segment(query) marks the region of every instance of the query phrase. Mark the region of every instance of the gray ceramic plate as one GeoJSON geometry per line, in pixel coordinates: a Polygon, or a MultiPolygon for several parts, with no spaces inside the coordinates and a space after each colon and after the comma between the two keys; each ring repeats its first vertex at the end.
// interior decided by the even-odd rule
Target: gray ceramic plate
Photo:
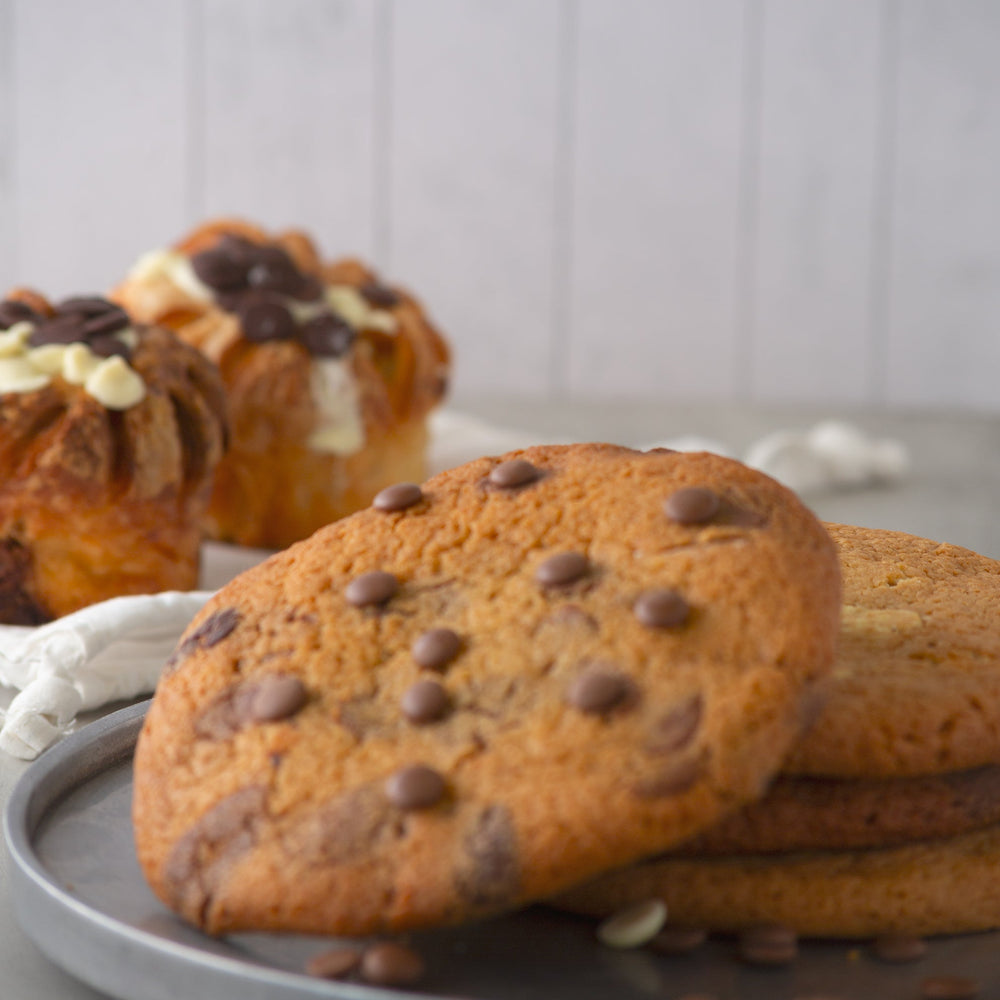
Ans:
{"type": "MultiPolygon", "coordinates": [[[[10,853],[10,891],[19,923],[50,959],[90,985],[125,1000],[173,1000],[177,997],[248,1000],[318,997],[369,1000],[410,997],[414,994],[311,979],[299,972],[310,956],[330,946],[330,941],[279,935],[239,935],[213,940],[182,924],[160,905],[145,885],[135,858],[130,821],[132,754],[147,702],[96,721],[51,750],[30,768],[12,795],[5,816],[5,832],[10,853]]],[[[984,934],[934,941],[926,958],[911,966],[886,966],[870,959],[863,943],[809,943],[793,966],[777,970],[750,968],[735,961],[731,941],[713,941],[689,957],[666,957],[643,951],[618,952],[597,945],[590,923],[536,907],[515,915],[463,928],[414,937],[430,968],[422,996],[489,1000],[638,1000],[702,994],[725,1000],[786,1000],[818,996],[848,1000],[915,1000],[925,977],[958,974],[978,978],[982,997],[1000,997],[1000,934],[984,934]]]]}

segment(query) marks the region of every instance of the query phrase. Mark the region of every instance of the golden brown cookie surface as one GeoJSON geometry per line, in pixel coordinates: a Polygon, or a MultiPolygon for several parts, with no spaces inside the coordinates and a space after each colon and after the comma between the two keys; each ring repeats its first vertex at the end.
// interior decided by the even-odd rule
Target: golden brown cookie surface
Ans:
{"type": "Polygon", "coordinates": [[[536,448],[500,459],[483,459],[429,480],[419,492],[401,488],[237,579],[212,599],[184,638],[151,706],[136,757],[135,816],[139,857],[156,892],[184,916],[214,932],[248,927],[346,933],[454,922],[515,906],[677,842],[761,791],[800,729],[806,694],[831,665],[840,604],[836,552],[822,527],[793,495],[768,478],[726,458],[583,445],[536,448]]]}
{"type": "Polygon", "coordinates": [[[784,768],[786,773],[848,777],[901,777],[957,771],[1000,762],[1000,631],[997,627],[997,610],[1000,606],[1000,563],[965,549],[897,532],[832,524],[827,526],[839,549],[844,583],[844,609],[838,654],[829,700],[814,726],[793,751],[784,768]]]}

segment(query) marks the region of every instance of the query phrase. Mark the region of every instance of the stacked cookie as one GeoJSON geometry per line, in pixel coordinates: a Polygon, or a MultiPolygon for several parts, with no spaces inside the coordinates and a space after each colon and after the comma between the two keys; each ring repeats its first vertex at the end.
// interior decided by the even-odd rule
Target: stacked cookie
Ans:
{"type": "Polygon", "coordinates": [[[250,928],[350,935],[458,922],[518,907],[681,843],[762,794],[802,731],[833,663],[840,612],[839,560],[828,532],[791,492],[760,473],[720,456],[582,445],[540,448],[470,463],[418,486],[402,484],[379,493],[370,508],[328,527],[235,580],[212,599],[177,647],[150,708],[136,754],[134,812],[138,856],[152,887],[170,907],[212,933],[250,928]]]}
{"type": "Polygon", "coordinates": [[[839,549],[844,581],[844,605],[838,656],[827,701],[814,725],[792,751],[767,795],[668,855],[599,879],[560,898],[558,906],[600,915],[652,896],[666,900],[672,922],[728,930],[776,922],[808,935],[854,937],[896,932],[927,935],[1000,927],[1000,638],[995,621],[1000,602],[1000,563],[966,550],[895,532],[827,525],[839,549]]]}

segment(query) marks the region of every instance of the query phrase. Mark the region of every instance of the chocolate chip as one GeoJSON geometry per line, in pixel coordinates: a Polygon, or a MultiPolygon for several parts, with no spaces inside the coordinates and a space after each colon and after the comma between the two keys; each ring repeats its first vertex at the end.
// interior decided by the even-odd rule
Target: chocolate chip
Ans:
{"type": "Polygon", "coordinates": [[[704,772],[705,762],[700,756],[671,761],[667,767],[654,777],[641,782],[633,789],[638,797],[645,799],[665,798],[681,794],[695,785],[704,772]]]}
{"type": "Polygon", "coordinates": [[[512,489],[532,483],[539,479],[542,471],[525,459],[518,458],[502,462],[493,468],[489,474],[488,479],[493,486],[506,489],[512,489]]]}
{"type": "Polygon", "coordinates": [[[390,803],[403,810],[417,810],[431,807],[442,799],[446,790],[445,780],[439,772],[425,765],[419,764],[405,767],[392,774],[385,782],[385,791],[390,803]]]}
{"type": "Polygon", "coordinates": [[[239,317],[244,336],[249,340],[257,343],[275,340],[291,339],[296,333],[296,323],[289,309],[279,301],[261,297],[248,297],[239,308],[239,317]]]}
{"type": "Polygon", "coordinates": [[[361,965],[363,951],[359,948],[341,947],[325,951],[312,957],[306,965],[305,970],[308,975],[326,979],[341,979],[346,977],[361,965]]]}
{"type": "Polygon", "coordinates": [[[590,563],[586,556],[577,552],[570,551],[557,554],[548,558],[537,567],[535,574],[535,579],[538,584],[546,588],[564,586],[575,582],[587,574],[590,569],[590,563]]]}
{"type": "Polygon", "coordinates": [[[395,484],[387,487],[382,490],[374,497],[373,504],[375,508],[384,512],[397,512],[413,506],[423,499],[423,493],[420,487],[413,483],[404,482],[395,484]]]}
{"type": "Polygon", "coordinates": [[[703,713],[703,698],[699,693],[690,696],[684,701],[670,709],[656,721],[651,730],[645,746],[646,752],[653,755],[673,753],[690,744],[698,730],[703,713]]]}
{"type": "Polygon", "coordinates": [[[450,705],[450,700],[447,691],[438,681],[428,679],[418,681],[405,692],[401,700],[401,708],[405,716],[412,722],[422,724],[437,721],[445,715],[450,705]]]}
{"type": "Polygon", "coordinates": [[[664,502],[664,510],[670,518],[682,524],[694,524],[708,522],[720,509],[720,498],[714,491],[703,487],[686,487],[675,492],[664,502]]]}
{"type": "Polygon", "coordinates": [[[884,962],[893,963],[906,963],[916,961],[923,957],[927,950],[927,942],[922,938],[917,936],[895,933],[880,935],[873,941],[872,950],[875,957],[884,962]]]}
{"type": "Polygon", "coordinates": [[[516,831],[509,810],[501,805],[491,805],[483,808],[463,836],[461,851],[456,861],[455,876],[455,888],[461,898],[472,906],[493,908],[515,901],[520,890],[520,875],[516,831]]]}
{"type": "Polygon", "coordinates": [[[798,955],[798,939],[795,931],[782,925],[768,924],[745,929],[740,935],[738,945],[740,958],[751,964],[773,966],[790,964],[798,955]]]}
{"type": "Polygon", "coordinates": [[[376,570],[366,573],[352,580],[345,590],[345,599],[354,606],[361,607],[384,604],[396,594],[399,586],[397,578],[391,573],[376,570]]]}
{"type": "Polygon", "coordinates": [[[209,616],[187,637],[187,641],[195,643],[204,648],[209,648],[215,646],[229,635],[237,626],[241,617],[235,608],[225,608],[209,616]]]}
{"type": "Polygon", "coordinates": [[[131,357],[131,351],[127,343],[112,334],[90,338],[88,345],[93,353],[101,357],[121,356],[127,360],[131,357]]]}
{"type": "Polygon", "coordinates": [[[217,246],[194,255],[191,259],[191,265],[196,275],[204,284],[217,291],[233,291],[247,287],[248,261],[242,249],[242,244],[238,245],[227,241],[221,241],[217,246]]]}
{"type": "Polygon", "coordinates": [[[921,997],[925,1000],[973,1000],[980,994],[980,985],[976,980],[961,976],[938,976],[925,979],[921,984],[921,997]]]}
{"type": "Polygon", "coordinates": [[[264,291],[270,291],[293,297],[301,287],[302,281],[301,275],[293,260],[282,248],[275,246],[259,246],[254,255],[255,259],[247,273],[246,282],[250,287],[264,291]]]}
{"type": "Polygon", "coordinates": [[[356,337],[355,331],[343,320],[331,314],[323,314],[308,320],[299,331],[299,340],[313,356],[339,358],[348,353],[356,337]]]}
{"type": "Polygon", "coordinates": [[[131,319],[123,309],[114,308],[86,320],[82,326],[83,337],[87,340],[94,338],[112,334],[125,329],[131,325],[131,319]]]}
{"type": "Polygon", "coordinates": [[[359,292],[368,304],[376,308],[391,309],[398,305],[402,298],[391,288],[378,282],[369,282],[359,287],[359,292]]]}
{"type": "Polygon", "coordinates": [[[308,693],[303,683],[296,677],[288,675],[272,675],[263,678],[258,682],[249,706],[249,714],[254,721],[266,722],[283,720],[297,713],[308,701],[308,693]]]}
{"type": "Polygon", "coordinates": [[[623,676],[600,665],[595,664],[589,666],[572,681],[566,693],[566,700],[573,707],[586,714],[599,714],[609,711],[620,703],[625,697],[628,691],[628,684],[623,676]]]}
{"type": "Polygon", "coordinates": [[[111,312],[122,312],[121,307],[107,299],[97,296],[75,296],[66,298],[55,305],[55,314],[60,315],[66,315],[73,314],[89,318],[98,316],[111,312]]]}
{"type": "Polygon", "coordinates": [[[36,322],[39,318],[38,314],[28,305],[18,300],[6,299],[0,302],[0,329],[7,329],[19,322],[36,322]]]}
{"type": "Polygon", "coordinates": [[[651,628],[673,628],[684,624],[689,617],[690,607],[680,594],[671,589],[653,589],[641,593],[633,605],[633,611],[640,623],[651,628]]]}
{"type": "Polygon", "coordinates": [[[49,319],[44,319],[37,323],[28,340],[29,346],[36,347],[51,344],[69,344],[83,341],[82,323],[79,316],[71,315],[65,315],[49,319]]]}
{"type": "Polygon", "coordinates": [[[689,953],[703,944],[707,939],[707,931],[702,928],[695,928],[669,924],[650,940],[648,946],[659,953],[676,955],[689,953]]]}
{"type": "Polygon", "coordinates": [[[418,666],[426,669],[441,670],[459,654],[462,642],[457,633],[447,628],[434,628],[423,633],[416,639],[411,648],[411,653],[418,666]]]}
{"type": "Polygon", "coordinates": [[[365,950],[361,960],[360,971],[361,978],[368,983],[381,986],[406,986],[415,984],[421,980],[425,973],[425,964],[421,956],[413,950],[400,944],[392,942],[384,942],[370,946],[365,950]]]}
{"type": "Polygon", "coordinates": [[[310,274],[302,273],[298,287],[293,294],[294,298],[300,301],[314,301],[318,299],[323,295],[324,289],[322,281],[314,275],[310,274]]]}

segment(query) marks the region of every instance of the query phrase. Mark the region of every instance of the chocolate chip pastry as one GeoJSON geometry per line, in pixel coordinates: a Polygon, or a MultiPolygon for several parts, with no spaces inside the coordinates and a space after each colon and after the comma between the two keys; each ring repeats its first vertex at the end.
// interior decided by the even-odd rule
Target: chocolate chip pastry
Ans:
{"type": "Polygon", "coordinates": [[[761,792],[802,728],[806,707],[832,663],[840,603],[837,555],[826,531],[793,494],[760,473],[718,456],[634,451],[606,444],[540,448],[470,463],[417,486],[402,483],[378,493],[371,507],[337,523],[236,579],[213,598],[187,632],[165,670],[140,738],[135,763],[134,823],[139,858],[150,884],[167,905],[209,932],[258,929],[347,934],[454,923],[512,908],[679,842],[761,792]]]}
{"type": "Polygon", "coordinates": [[[133,323],[123,309],[100,297],[75,297],[53,305],[36,293],[19,289],[0,303],[0,621],[35,625],[96,602],[121,595],[192,589],[197,585],[202,518],[208,499],[212,475],[222,453],[226,431],[224,390],[217,370],[199,353],[165,329],[133,323]]]}
{"type": "Polygon", "coordinates": [[[420,480],[425,476],[426,418],[445,393],[450,351],[412,295],[381,283],[372,272],[353,259],[324,265],[310,239],[299,231],[272,236],[251,224],[230,220],[203,225],[171,249],[145,255],[114,294],[137,318],[169,326],[220,366],[227,391],[233,430],[231,447],[220,464],[207,519],[208,532],[219,540],[277,549],[308,536],[320,526],[366,505],[379,489],[397,480],[420,480]]]}
{"type": "Polygon", "coordinates": [[[1000,601],[1000,563],[964,549],[896,532],[831,524],[827,526],[838,547],[845,581],[839,651],[827,700],[815,723],[792,750],[769,794],[664,857],[600,879],[559,899],[558,905],[600,915],[636,900],[662,894],[675,921],[729,930],[761,923],[784,923],[804,934],[853,937],[892,931],[913,934],[954,933],[1000,927],[1000,641],[995,620],[1000,601]]]}

